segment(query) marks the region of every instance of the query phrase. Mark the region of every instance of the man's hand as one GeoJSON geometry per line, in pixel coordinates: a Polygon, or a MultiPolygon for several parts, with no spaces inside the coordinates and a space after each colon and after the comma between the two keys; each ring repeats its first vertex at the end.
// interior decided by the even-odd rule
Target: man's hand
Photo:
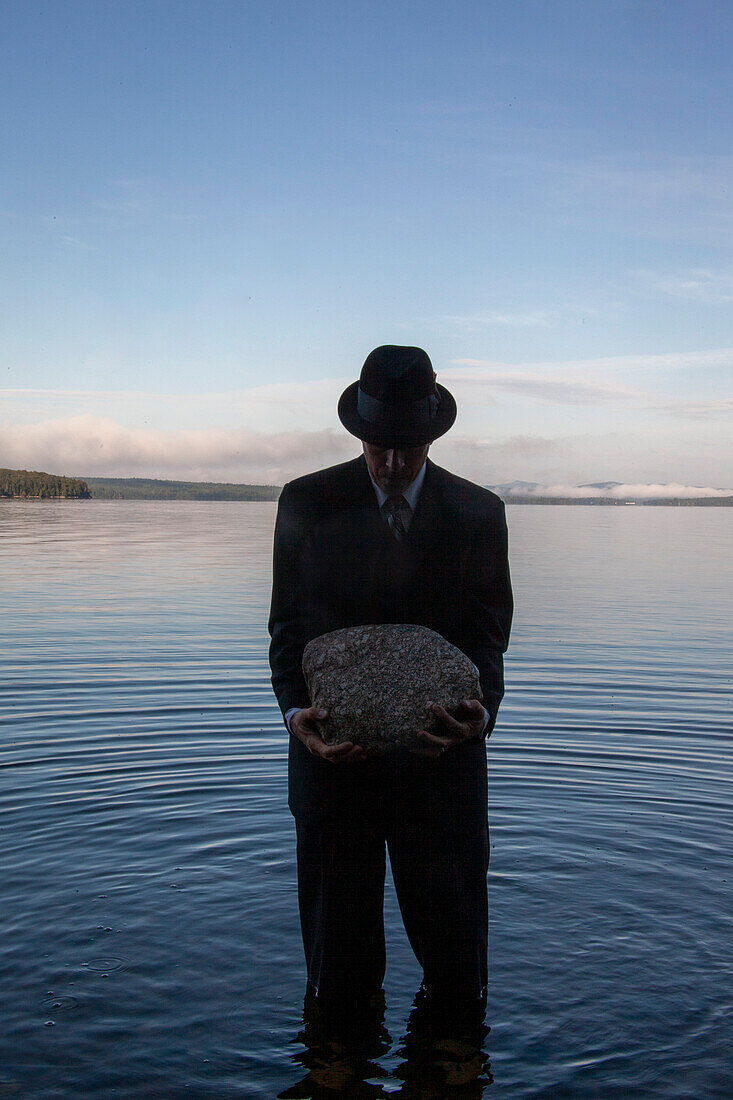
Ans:
{"type": "Polygon", "coordinates": [[[464,701],[458,709],[456,717],[452,717],[441,705],[433,704],[431,708],[441,728],[439,733],[431,733],[425,730],[418,730],[418,746],[412,750],[414,754],[429,758],[437,758],[453,746],[466,740],[477,739],[483,735],[486,720],[484,706],[476,699],[464,701]]]}
{"type": "Polygon", "coordinates": [[[351,742],[346,742],[330,745],[325,742],[316,724],[316,720],[321,722],[326,721],[329,713],[325,710],[312,706],[307,708],[303,708],[295,712],[290,719],[290,732],[305,745],[311,754],[332,763],[354,762],[365,758],[365,754],[362,747],[351,742]]]}

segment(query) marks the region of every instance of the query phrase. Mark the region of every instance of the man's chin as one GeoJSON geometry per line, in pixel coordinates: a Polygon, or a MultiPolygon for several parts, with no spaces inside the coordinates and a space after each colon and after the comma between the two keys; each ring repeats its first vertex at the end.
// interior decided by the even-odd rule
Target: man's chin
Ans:
{"type": "Polygon", "coordinates": [[[389,496],[402,495],[411,483],[411,480],[403,478],[403,479],[386,481],[386,479],[379,483],[384,492],[389,496]]]}

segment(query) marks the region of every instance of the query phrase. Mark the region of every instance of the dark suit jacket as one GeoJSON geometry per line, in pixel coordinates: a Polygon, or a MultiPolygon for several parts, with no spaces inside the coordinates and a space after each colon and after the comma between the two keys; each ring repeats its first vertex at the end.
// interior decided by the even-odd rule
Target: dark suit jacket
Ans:
{"type": "MultiPolygon", "coordinates": [[[[275,533],[272,601],[270,619],[272,684],[282,711],[311,704],[301,669],[302,650],[310,639],[332,630],[371,623],[412,623],[432,628],[461,650],[477,665],[491,730],[504,691],[502,654],[507,649],[512,613],[512,600],[507,555],[507,535],[503,503],[498,496],[429,462],[420,496],[406,539],[397,542],[381,515],[363,455],[356,459],[300,478],[286,485],[280,497],[275,533]]],[[[290,796],[293,812],[315,813],[324,803],[320,775],[349,770],[318,761],[291,737],[290,796]]],[[[454,748],[439,761],[442,771],[454,771],[458,790],[468,782],[468,774],[486,763],[483,742],[454,748]]]]}

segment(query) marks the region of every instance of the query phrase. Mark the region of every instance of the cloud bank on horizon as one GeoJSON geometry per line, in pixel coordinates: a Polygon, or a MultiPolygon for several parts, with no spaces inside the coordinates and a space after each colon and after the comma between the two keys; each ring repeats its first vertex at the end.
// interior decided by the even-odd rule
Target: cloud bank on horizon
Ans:
{"type": "Polygon", "coordinates": [[[588,485],[575,485],[559,483],[549,484],[527,484],[520,482],[494,487],[502,496],[523,497],[557,497],[577,499],[598,499],[643,501],[648,500],[718,498],[733,497],[733,489],[705,486],[694,486],[671,483],[660,484],[646,483],[619,483],[588,485]]]}
{"type": "Polygon", "coordinates": [[[83,415],[0,430],[0,455],[9,468],[43,467],[49,472],[71,469],[84,472],[68,476],[98,476],[151,477],[178,480],[236,481],[241,483],[278,484],[285,478],[309,467],[315,456],[324,464],[345,459],[354,449],[348,439],[328,430],[309,432],[287,432],[265,435],[246,430],[198,429],[161,430],[145,428],[130,429],[111,419],[83,415]]]}
{"type": "MultiPolygon", "coordinates": [[[[41,468],[48,472],[63,472],[72,476],[117,476],[280,485],[301,473],[356,456],[361,444],[351,436],[330,430],[262,435],[248,430],[198,429],[171,431],[125,428],[112,420],[87,415],[0,430],[0,463],[15,468],[41,468]]],[[[667,483],[618,483],[587,485],[514,481],[494,486],[502,495],[535,497],[556,496],[576,498],[643,499],[718,497],[733,496],[733,488],[667,483]]],[[[447,438],[440,444],[455,466],[466,465],[466,455],[480,462],[482,453],[486,474],[490,469],[489,457],[504,449],[508,455],[531,456],[548,446],[519,437],[501,446],[459,437],[450,444],[447,438]]],[[[487,477],[474,472],[474,479],[488,485],[487,477]]]]}
{"type": "MultiPolygon", "coordinates": [[[[74,476],[152,477],[176,480],[217,481],[279,485],[306,472],[354,457],[361,449],[361,443],[338,426],[326,426],[307,431],[291,430],[268,433],[248,428],[159,428],[127,426],[112,418],[85,413],[0,428],[0,467],[37,469],[74,476]]],[[[597,435],[559,438],[517,434],[494,439],[461,434],[454,431],[432,444],[432,459],[480,483],[496,485],[501,478],[512,476],[500,489],[513,495],[590,497],[596,496],[648,498],[732,495],[723,485],[626,482],[580,484],[568,480],[520,481],[515,475],[530,477],[539,470],[596,465],[619,470],[624,466],[617,434],[611,433],[605,441],[597,435]]]]}

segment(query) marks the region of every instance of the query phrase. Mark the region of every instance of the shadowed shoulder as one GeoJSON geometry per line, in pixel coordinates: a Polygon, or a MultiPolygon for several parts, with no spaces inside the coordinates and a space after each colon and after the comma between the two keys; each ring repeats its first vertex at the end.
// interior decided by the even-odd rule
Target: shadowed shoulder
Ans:
{"type": "Polygon", "coordinates": [[[453,512],[462,519],[476,518],[503,517],[504,511],[504,503],[500,497],[492,491],[429,462],[427,483],[440,498],[445,508],[453,512]]]}
{"type": "Polygon", "coordinates": [[[371,502],[373,494],[365,462],[362,455],[355,459],[308,474],[295,479],[284,486],[280,498],[281,506],[307,509],[328,510],[353,505],[358,499],[366,497],[367,502],[371,502]]]}

